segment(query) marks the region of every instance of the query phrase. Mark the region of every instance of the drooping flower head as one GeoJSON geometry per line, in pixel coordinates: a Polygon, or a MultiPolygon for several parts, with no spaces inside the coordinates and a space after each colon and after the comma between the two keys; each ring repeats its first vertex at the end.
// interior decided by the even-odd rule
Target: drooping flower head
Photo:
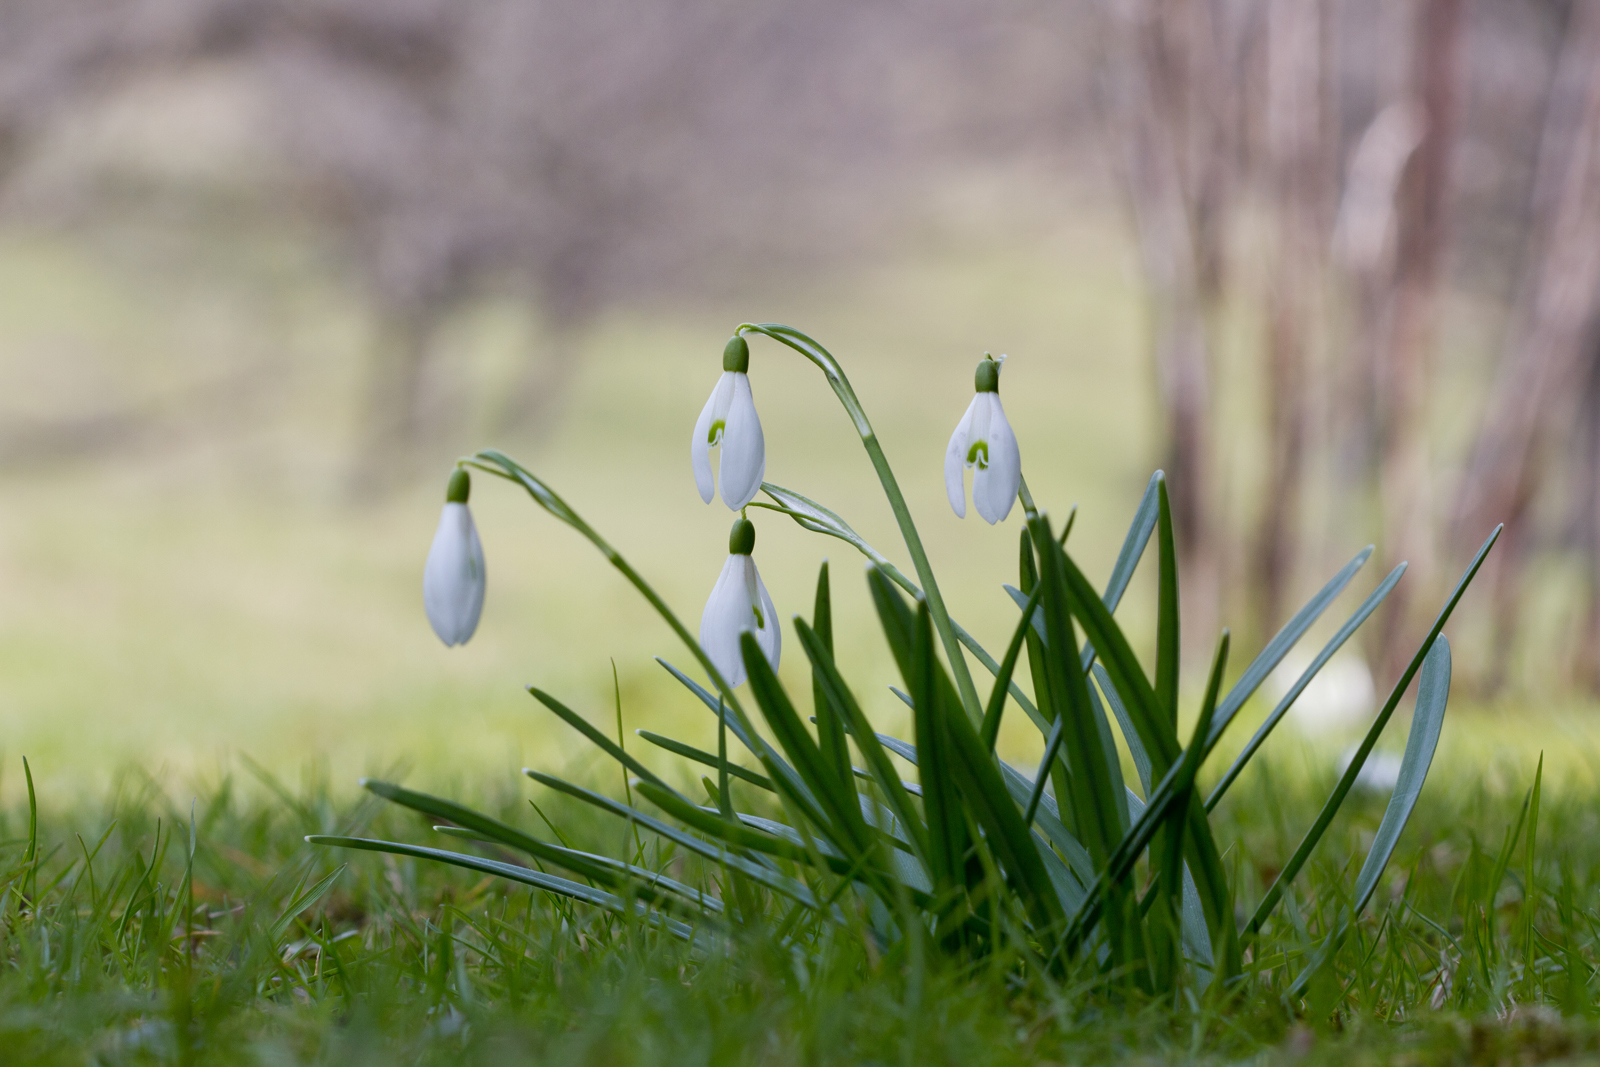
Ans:
{"type": "Polygon", "coordinates": [[[747,678],[740,648],[740,634],[753,632],[758,645],[774,669],[778,667],[781,650],[781,634],[773,603],[759,575],[752,557],[755,540],[754,524],[741,517],[732,526],[729,541],[729,555],[708,599],[702,616],[699,639],[701,646],[730,686],[737,686],[747,678]]]}
{"type": "Polygon", "coordinates": [[[763,480],[765,464],[764,439],[748,380],[749,348],[743,337],[736,334],[725,346],[723,361],[724,371],[697,420],[691,447],[691,458],[697,487],[704,502],[710,503],[713,495],[713,479],[709,450],[720,445],[719,463],[722,500],[734,512],[743,509],[755,496],[763,480]]]}
{"type": "Polygon", "coordinates": [[[423,584],[424,604],[432,629],[447,647],[466,643],[475,632],[484,602],[486,576],[483,550],[467,503],[470,492],[470,477],[465,469],[458,468],[448,481],[446,502],[426,563],[423,584]]]}
{"type": "Polygon", "coordinates": [[[956,515],[965,518],[966,500],[963,478],[964,468],[976,468],[972,483],[972,497],[978,512],[988,523],[994,524],[1006,518],[1019,492],[1021,481],[1020,454],[1016,440],[1005,414],[998,394],[999,372],[1004,356],[997,362],[986,353],[975,372],[975,395],[950,439],[945,458],[945,477],[948,499],[956,515]]]}

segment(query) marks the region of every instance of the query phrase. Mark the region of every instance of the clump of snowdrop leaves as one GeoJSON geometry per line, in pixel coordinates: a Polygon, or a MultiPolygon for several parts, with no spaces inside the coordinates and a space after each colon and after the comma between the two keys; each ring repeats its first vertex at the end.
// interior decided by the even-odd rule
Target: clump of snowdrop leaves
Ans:
{"type": "Polygon", "coordinates": [[[457,468],[448,482],[446,501],[425,567],[423,586],[425,610],[433,630],[446,646],[462,645],[471,638],[478,624],[485,596],[486,576],[483,549],[467,503],[470,492],[470,477],[466,470],[457,468]]]}
{"type": "Polygon", "coordinates": [[[1018,444],[1004,412],[998,393],[1000,363],[986,354],[975,372],[975,396],[948,442],[945,463],[945,477],[948,499],[956,515],[965,518],[966,499],[963,477],[963,469],[976,467],[972,485],[973,501],[979,514],[992,525],[1007,517],[1020,489],[1021,468],[1018,444]]]}
{"type": "Polygon", "coordinates": [[[1230,634],[1220,633],[1190,732],[1180,733],[1176,536],[1164,473],[1151,476],[1101,596],[1023,485],[1018,445],[998,397],[1001,362],[986,356],[975,369],[975,395],[947,445],[945,475],[952,510],[966,516],[965,470],[972,467],[971,500],[990,525],[1004,520],[1019,497],[1025,514],[1013,594],[1021,605],[999,657],[950,617],[921,537],[868,416],[838,360],[813,338],[782,324],[743,323],[723,351],[723,374],[695,426],[692,455],[697,487],[708,504],[719,479],[723,501],[737,512],[724,565],[705,605],[697,637],[641,574],[545,480],[496,450],[460,459],[428,561],[423,589],[430,623],[447,646],[470,638],[485,595],[483,553],[467,507],[469,467],[519,486],[546,513],[590,542],[661,616],[708,678],[709,687],[661,661],[720,721],[718,756],[642,730],[651,744],[718,768],[718,784],[703,780],[715,809],[673,788],[551,694],[530,687],[535,699],[632,773],[627,805],[530,767],[529,778],[660,838],[662,864],[689,849],[753,889],[721,898],[661,874],[639,838],[626,861],[557,847],[493,817],[386,782],[365,781],[371,792],[448,824],[436,828],[531,854],[542,869],[403,842],[312,835],[313,843],[447,862],[615,913],[649,916],[649,929],[699,946],[768,921],[803,947],[803,929],[858,931],[861,920],[887,952],[947,951],[969,961],[988,953],[1059,983],[1076,975],[1119,975],[1137,995],[1176,998],[1251,982],[1297,1006],[1321,967],[1335,967],[1395,850],[1434,757],[1449,693],[1452,654],[1442,630],[1500,531],[1489,534],[1343,769],[1318,817],[1241,926],[1236,892],[1212,810],[1320,670],[1395,586],[1406,568],[1397,565],[1304,669],[1206,797],[1197,778],[1233,719],[1374,553],[1364,548],[1241,671],[1229,671],[1230,634]],[[867,589],[912,712],[908,739],[879,733],[834,658],[834,607],[826,563],[819,572],[813,621],[795,615],[793,636],[809,664],[815,734],[777,676],[781,624],[752,557],[756,535],[745,506],[787,515],[802,529],[849,544],[868,558],[867,589]],[[815,365],[845,410],[878,477],[912,566],[903,572],[822,502],[764,480],[764,444],[748,381],[747,333],[766,337],[815,365]],[[1353,887],[1335,901],[1342,917],[1302,966],[1245,970],[1244,949],[1282,926],[1275,913],[1348,795],[1368,786],[1393,792],[1353,887]],[[1153,540],[1157,548],[1156,671],[1147,673],[1114,611],[1153,540]],[[1023,768],[1000,762],[994,747],[1012,703],[1038,727],[1039,763],[1023,768]],[[1417,690],[1410,735],[1398,763],[1369,759],[1412,682],[1417,690]],[[766,773],[733,768],[725,748],[733,736],[766,773]],[[1123,781],[1114,729],[1139,768],[1138,784],[1123,781]],[[1035,683],[1031,700],[1012,680],[1024,651],[1035,683]],[[995,675],[985,697],[970,669],[968,651],[995,675]],[[893,752],[917,767],[914,786],[888,757],[893,752]],[[865,907],[841,908],[847,888],[865,907]],[[721,447],[717,480],[708,453],[721,447]]]}
{"type": "Polygon", "coordinates": [[[697,486],[703,501],[710,504],[713,494],[713,478],[709,453],[711,448],[720,446],[719,462],[722,500],[731,510],[740,511],[753,500],[764,478],[765,467],[764,436],[754,404],[748,377],[749,349],[744,337],[736,335],[725,346],[723,361],[724,371],[696,422],[691,449],[691,458],[697,486]]]}
{"type": "Polygon", "coordinates": [[[742,517],[734,522],[729,536],[729,555],[708,599],[702,617],[699,636],[700,645],[730,686],[739,686],[747,677],[740,649],[740,635],[751,631],[769,663],[777,669],[781,650],[781,633],[773,604],[752,557],[755,540],[755,526],[742,517]]]}

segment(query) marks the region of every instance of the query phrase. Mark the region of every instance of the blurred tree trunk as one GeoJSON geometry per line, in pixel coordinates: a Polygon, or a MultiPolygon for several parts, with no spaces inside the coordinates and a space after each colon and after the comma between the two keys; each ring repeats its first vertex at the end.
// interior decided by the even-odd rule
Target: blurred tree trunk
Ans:
{"type": "Polygon", "coordinates": [[[1300,543],[1300,510],[1311,413],[1308,390],[1313,340],[1319,334],[1331,184],[1328,178],[1332,151],[1329,142],[1325,5],[1317,0],[1272,0],[1267,13],[1267,87],[1265,144],[1275,244],[1272,269],[1267,280],[1266,361],[1268,435],[1267,483],[1250,563],[1250,584],[1255,596],[1254,626],[1264,641],[1281,622],[1300,543]]]}
{"type": "Polygon", "coordinates": [[[1384,553],[1391,567],[1401,559],[1411,560],[1412,572],[1391,597],[1383,635],[1384,676],[1394,678],[1412,653],[1407,641],[1413,593],[1430,588],[1436,571],[1432,535],[1432,484],[1429,465],[1427,425],[1428,399],[1450,191],[1449,178],[1459,94],[1458,54],[1460,47],[1463,0],[1422,0],[1413,32],[1413,91],[1422,111],[1422,136],[1402,175],[1397,204],[1397,249],[1392,301],[1380,367],[1381,413],[1380,495],[1384,526],[1384,553]]]}
{"type": "Polygon", "coordinates": [[[1116,126],[1150,303],[1153,351],[1164,435],[1162,465],[1167,474],[1183,579],[1183,633],[1187,647],[1203,655],[1217,626],[1221,577],[1211,415],[1210,319],[1223,290],[1225,231],[1235,187],[1232,80],[1223,76],[1229,48],[1214,4],[1202,0],[1153,0],[1114,10],[1115,45],[1122,60],[1112,65],[1116,126]]]}
{"type": "Polygon", "coordinates": [[[366,498],[378,497],[409,476],[422,449],[424,431],[423,388],[434,337],[444,310],[443,305],[423,300],[411,300],[395,305],[381,305],[377,315],[360,442],[352,473],[356,495],[366,498]]]}
{"type": "MultiPolygon", "coordinates": [[[[1535,183],[1533,232],[1529,240],[1522,288],[1491,399],[1456,503],[1457,544],[1474,545],[1497,521],[1507,524],[1502,545],[1490,569],[1497,634],[1489,684],[1503,684],[1516,628],[1523,559],[1530,540],[1530,506],[1537,494],[1550,449],[1568,447],[1577,437],[1578,405],[1593,352],[1593,331],[1600,304],[1600,4],[1576,4],[1547,105],[1535,183]]],[[[1600,545],[1595,545],[1590,565],[1600,562],[1600,545]]]]}
{"type": "Polygon", "coordinates": [[[1572,497],[1577,509],[1575,528],[1577,547],[1584,557],[1588,602],[1583,626],[1573,660],[1571,683],[1600,694],[1600,345],[1591,336],[1587,361],[1587,380],[1584,387],[1579,432],[1576,436],[1580,452],[1579,461],[1572,465],[1573,485],[1572,497]]]}

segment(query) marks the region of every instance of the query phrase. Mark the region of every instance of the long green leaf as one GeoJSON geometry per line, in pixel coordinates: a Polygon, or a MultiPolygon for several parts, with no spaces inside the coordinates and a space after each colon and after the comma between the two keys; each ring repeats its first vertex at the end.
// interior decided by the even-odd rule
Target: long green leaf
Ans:
{"type": "Polygon", "coordinates": [[[1344,566],[1330,581],[1288,621],[1251,663],[1230,690],[1219,706],[1208,746],[1213,745],[1232,718],[1299,640],[1343,590],[1373,553],[1374,547],[1369,545],[1344,566]]]}
{"type": "Polygon", "coordinates": [[[682,684],[698,697],[701,701],[751,753],[757,757],[774,777],[788,786],[791,793],[804,797],[806,808],[816,811],[816,802],[801,777],[776,749],[738,717],[730,713],[725,702],[715,697],[670,663],[657,656],[657,661],[682,684]]]}
{"type": "MultiPolygon", "coordinates": [[[[392,854],[436,861],[505,878],[618,913],[627,910],[623,899],[617,895],[569,880],[516,865],[476,856],[398,842],[327,835],[310,835],[305,838],[307,843],[392,854]]],[[[668,931],[685,940],[694,940],[694,930],[682,922],[661,916],[653,916],[668,931]]],[[[634,909],[643,911],[643,902],[637,902],[634,909]]]]}
{"type": "Polygon", "coordinates": [[[664,788],[671,788],[656,775],[583,717],[546,692],[534,686],[528,686],[527,691],[541,703],[633,774],[664,788]]]}
{"type": "MultiPolygon", "coordinates": [[[[848,784],[850,777],[850,761],[846,725],[834,713],[831,705],[824,693],[821,677],[817,676],[814,667],[813,690],[814,710],[818,728],[819,744],[835,777],[848,784]]],[[[831,655],[833,648],[832,628],[831,587],[828,564],[826,560],[821,565],[817,581],[812,628],[823,648],[831,655]]]]}
{"type": "MultiPolygon", "coordinates": [[[[923,792],[923,804],[929,832],[929,867],[936,888],[941,895],[964,883],[962,868],[966,851],[967,837],[959,806],[959,795],[947,760],[947,716],[940,714],[936,681],[938,666],[933,654],[931,627],[924,633],[917,627],[900,639],[909,648],[902,670],[913,701],[914,736],[919,754],[919,774],[923,792]]],[[[886,632],[892,628],[899,630],[903,624],[898,600],[882,578],[873,581],[873,591],[886,632]]]]}
{"type": "MultiPolygon", "coordinates": [[[[1207,812],[1212,811],[1223,796],[1313,678],[1376,609],[1393,589],[1404,573],[1407,564],[1400,563],[1349,618],[1296,680],[1239,754],[1207,800],[1205,806],[1207,812]]],[[[1213,730],[1213,745],[1217,736],[1213,730]]]]}
{"type": "Polygon", "coordinates": [[[986,747],[992,752],[998,736],[1009,687],[1016,663],[1027,636],[1029,624],[1034,608],[1042,597],[1043,587],[1039,586],[1023,605],[1022,613],[996,675],[982,725],[980,735],[986,747]]]}
{"type": "MultiPolygon", "coordinates": [[[[1373,895],[1419,797],[1437,747],[1447,706],[1452,664],[1448,638],[1440,634],[1423,661],[1411,730],[1395,787],[1356,882],[1354,900],[1311,963],[1296,977],[1287,994],[1291,999],[1301,996],[1318,968],[1331,958],[1346,936],[1352,923],[1360,916],[1373,895]]],[[[1497,875],[1490,883],[1491,898],[1503,872],[1515,837],[1511,837],[1497,866],[1497,875]]]]}
{"type": "MultiPolygon", "coordinates": [[[[635,733],[646,741],[658,747],[706,766],[717,768],[721,764],[716,755],[648,730],[640,729],[635,733]]],[[[775,790],[772,780],[763,775],[733,763],[727,763],[727,771],[731,775],[770,792],[775,790]]]]}
{"type": "MultiPolygon", "coordinates": [[[[765,481],[761,488],[778,504],[772,505],[754,501],[751,506],[776,511],[790,516],[804,529],[837,538],[854,547],[878,568],[896,585],[913,597],[923,596],[922,589],[865,540],[837,513],[807,496],[765,481]]],[[[976,657],[992,675],[998,674],[1000,665],[969,632],[952,619],[950,624],[958,642],[976,657]]],[[[1043,732],[1049,728],[1035,706],[1013,680],[1009,686],[1010,695],[1043,732]]]]}
{"type": "MultiPolygon", "coordinates": [[[[995,760],[981,740],[974,725],[949,702],[954,695],[946,682],[932,686],[935,700],[943,702],[945,737],[956,784],[985,835],[984,841],[999,861],[1002,869],[1036,922],[1049,929],[1066,917],[1058,893],[1026,823],[1009,796],[995,760]]],[[[917,641],[919,650],[926,646],[931,658],[932,629],[925,605],[918,604],[917,641]]],[[[924,778],[924,805],[928,803],[927,782],[924,778]]],[[[937,715],[941,709],[937,702],[934,709],[937,715]]]]}
{"type": "Polygon", "coordinates": [[[1158,554],[1159,562],[1156,672],[1154,689],[1158,705],[1175,732],[1177,727],[1180,639],[1179,598],[1175,537],[1165,478],[1158,481],[1158,554]]]}
{"type": "Polygon", "coordinates": [[[1115,812],[1122,801],[1115,789],[1095,724],[1083,673],[1079,668],[1078,645],[1073,625],[1064,566],[1065,555],[1052,535],[1046,518],[1031,518],[1029,525],[1040,562],[1040,581],[1045,590],[1041,605],[1045,617],[1048,650],[1045,655],[1045,680],[1052,706],[1059,709],[1057,745],[1064,736],[1070,775],[1071,801],[1077,827],[1097,866],[1103,866],[1122,835],[1115,812]]]}
{"type": "MultiPolygon", "coordinates": [[[[862,818],[853,778],[840,779],[808,731],[789,699],[753,633],[747,632],[740,635],[741,652],[745,663],[752,695],[779,743],[802,779],[814,794],[819,810],[807,813],[827,839],[854,861],[866,862],[874,848],[870,832],[862,818]]],[[[809,798],[797,796],[789,798],[804,807],[811,802],[809,798]]]]}
{"type": "Polygon", "coordinates": [[[727,867],[812,909],[820,908],[819,902],[803,883],[703,841],[643,812],[619,803],[610,798],[537,771],[525,768],[523,774],[551,788],[629,821],[666,839],[689,851],[727,867]]]}
{"type": "Polygon", "coordinates": [[[1254,935],[1261,927],[1325,833],[1354,783],[1367,757],[1453,611],[1502,531],[1503,526],[1497,526],[1487,538],[1461,577],[1413,658],[1392,690],[1389,697],[1316,820],[1266,894],[1245,929],[1246,934],[1254,935]]]}
{"type": "Polygon", "coordinates": [[[929,864],[927,829],[859,704],[842,678],[830,652],[813,629],[798,619],[795,629],[816,675],[818,686],[847,730],[854,736],[873,780],[882,791],[885,800],[907,834],[914,851],[926,868],[929,864]]]}
{"type": "MultiPolygon", "coordinates": [[[[393,803],[432,817],[447,820],[489,841],[520,850],[540,860],[557,865],[612,890],[620,890],[632,881],[635,893],[653,900],[658,896],[650,887],[661,881],[657,873],[615,861],[609,858],[552,844],[531,836],[512,826],[453,801],[375,779],[362,779],[360,784],[369,791],[393,803]]],[[[698,898],[700,894],[682,887],[691,898],[698,898]]],[[[665,886],[672,891],[678,891],[674,886],[665,886]]]]}

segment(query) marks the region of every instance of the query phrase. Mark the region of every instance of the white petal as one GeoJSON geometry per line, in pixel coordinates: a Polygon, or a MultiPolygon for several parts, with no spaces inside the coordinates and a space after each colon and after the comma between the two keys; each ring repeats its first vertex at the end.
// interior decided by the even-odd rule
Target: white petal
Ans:
{"type": "Polygon", "coordinates": [[[473,636],[481,614],[486,586],[486,572],[482,547],[468,506],[463,503],[446,503],[425,566],[423,590],[425,609],[434,632],[448,646],[463,644],[473,636]]]}
{"type": "Polygon", "coordinates": [[[781,627],[777,618],[774,605],[752,559],[749,568],[754,578],[761,608],[762,625],[756,629],[756,639],[770,665],[776,671],[779,665],[781,650],[781,627]]]}
{"type": "Polygon", "coordinates": [[[705,503],[710,503],[714,494],[713,479],[709,455],[714,423],[726,419],[728,405],[732,395],[732,372],[724,372],[704,406],[695,426],[691,446],[691,459],[698,490],[705,503]]]}
{"type": "Polygon", "coordinates": [[[989,416],[988,437],[988,468],[977,470],[973,482],[973,499],[979,514],[991,524],[1005,520],[1018,495],[1021,480],[1020,453],[1014,434],[1006,417],[998,393],[987,393],[989,416]]]}
{"type": "Polygon", "coordinates": [[[751,561],[749,556],[730,554],[708,599],[702,616],[699,639],[701,647],[730,686],[737,686],[745,680],[745,672],[739,648],[739,633],[754,628],[755,621],[746,584],[744,564],[751,561]]]}
{"type": "Polygon", "coordinates": [[[947,449],[945,460],[945,477],[948,499],[953,510],[958,517],[964,518],[966,511],[966,497],[963,481],[963,472],[973,414],[979,402],[976,394],[951,437],[947,449]]]}
{"type": "Polygon", "coordinates": [[[764,438],[746,374],[729,372],[733,380],[731,402],[728,410],[726,430],[723,440],[720,464],[721,497],[730,509],[737,511],[749,504],[758,491],[764,476],[765,463],[764,438]]]}

